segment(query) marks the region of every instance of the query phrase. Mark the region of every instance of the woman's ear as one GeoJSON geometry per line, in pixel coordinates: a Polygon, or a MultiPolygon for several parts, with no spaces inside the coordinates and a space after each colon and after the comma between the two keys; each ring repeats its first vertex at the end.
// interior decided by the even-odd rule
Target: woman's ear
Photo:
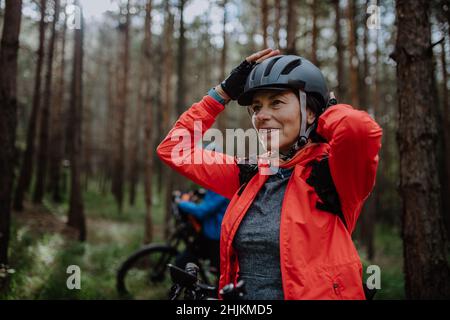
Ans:
{"type": "Polygon", "coordinates": [[[309,125],[313,124],[316,118],[316,116],[314,112],[308,108],[307,109],[307,124],[309,125]]]}

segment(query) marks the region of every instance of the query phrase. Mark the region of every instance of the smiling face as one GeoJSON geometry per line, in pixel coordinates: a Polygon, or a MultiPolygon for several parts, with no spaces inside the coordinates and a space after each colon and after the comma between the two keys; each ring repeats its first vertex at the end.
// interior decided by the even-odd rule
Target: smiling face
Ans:
{"type": "MultiPolygon", "coordinates": [[[[267,137],[268,150],[273,150],[277,148],[283,153],[288,152],[291,146],[295,143],[299,136],[301,120],[300,104],[296,95],[290,90],[281,91],[269,90],[260,90],[255,93],[253,97],[252,104],[249,108],[251,115],[254,116],[254,123],[256,128],[260,133],[264,129],[268,130],[267,137]],[[270,142],[275,140],[270,138],[274,131],[279,134],[279,140],[278,147],[270,142]]],[[[314,122],[315,117],[313,112],[307,109],[307,119],[308,125],[314,122]]]]}

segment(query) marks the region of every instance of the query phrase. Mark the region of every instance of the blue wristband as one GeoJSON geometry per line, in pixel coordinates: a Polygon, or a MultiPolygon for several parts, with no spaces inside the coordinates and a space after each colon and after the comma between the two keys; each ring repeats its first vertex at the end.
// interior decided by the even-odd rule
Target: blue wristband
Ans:
{"type": "Polygon", "coordinates": [[[226,102],[224,98],[219,95],[216,91],[215,88],[211,88],[208,92],[209,97],[210,96],[217,101],[223,105],[225,105],[226,102]]]}

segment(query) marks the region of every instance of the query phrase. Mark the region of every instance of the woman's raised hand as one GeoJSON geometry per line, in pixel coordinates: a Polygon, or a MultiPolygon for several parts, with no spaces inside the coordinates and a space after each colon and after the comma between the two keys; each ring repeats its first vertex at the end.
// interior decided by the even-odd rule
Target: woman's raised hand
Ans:
{"type": "Polygon", "coordinates": [[[250,63],[254,62],[256,63],[260,63],[269,58],[280,54],[280,52],[278,49],[274,50],[270,48],[268,48],[261,51],[255,53],[247,57],[246,58],[245,60],[250,63]]]}
{"type": "Polygon", "coordinates": [[[220,85],[216,87],[217,92],[223,96],[227,100],[235,100],[243,93],[247,77],[257,63],[260,63],[266,59],[281,53],[278,49],[274,50],[270,48],[267,48],[251,55],[245,58],[245,60],[238,66],[232,70],[230,74],[220,85]]]}

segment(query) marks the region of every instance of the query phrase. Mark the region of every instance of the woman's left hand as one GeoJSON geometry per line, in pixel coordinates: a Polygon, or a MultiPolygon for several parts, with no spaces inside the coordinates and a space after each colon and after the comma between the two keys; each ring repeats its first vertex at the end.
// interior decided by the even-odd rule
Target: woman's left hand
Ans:
{"type": "Polygon", "coordinates": [[[268,48],[261,51],[255,53],[245,58],[245,59],[240,65],[233,69],[228,78],[223,81],[220,85],[216,87],[216,91],[226,100],[235,100],[243,93],[246,81],[248,76],[251,72],[253,68],[256,64],[261,62],[273,56],[281,54],[278,49],[274,50],[270,48],[268,48]]]}

